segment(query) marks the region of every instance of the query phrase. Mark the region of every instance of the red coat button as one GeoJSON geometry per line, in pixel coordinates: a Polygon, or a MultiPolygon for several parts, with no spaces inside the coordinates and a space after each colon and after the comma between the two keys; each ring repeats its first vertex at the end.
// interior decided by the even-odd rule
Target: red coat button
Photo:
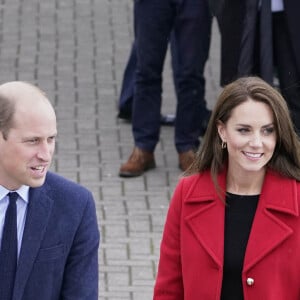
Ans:
{"type": "Polygon", "coordinates": [[[248,286],[252,286],[254,283],[254,279],[249,277],[249,279],[248,277],[246,281],[248,286]]]}

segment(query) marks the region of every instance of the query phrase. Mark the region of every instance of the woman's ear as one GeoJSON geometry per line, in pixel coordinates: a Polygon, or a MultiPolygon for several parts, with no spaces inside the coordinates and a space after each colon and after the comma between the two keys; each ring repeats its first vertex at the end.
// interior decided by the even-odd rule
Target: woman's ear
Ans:
{"type": "Polygon", "coordinates": [[[217,123],[217,127],[219,136],[222,141],[226,141],[225,130],[225,124],[221,121],[219,120],[217,123]]]}

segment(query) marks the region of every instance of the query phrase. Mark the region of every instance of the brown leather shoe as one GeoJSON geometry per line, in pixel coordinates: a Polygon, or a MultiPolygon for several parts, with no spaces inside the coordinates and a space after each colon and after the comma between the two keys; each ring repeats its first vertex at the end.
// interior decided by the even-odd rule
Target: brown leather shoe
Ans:
{"type": "Polygon", "coordinates": [[[143,150],[137,147],[134,147],[133,151],[129,158],[127,162],[122,165],[119,172],[119,176],[122,177],[134,177],[142,175],[144,172],[150,169],[155,168],[155,162],[153,153],[143,150]]]}
{"type": "Polygon", "coordinates": [[[179,153],[179,167],[182,171],[186,171],[190,166],[194,160],[195,158],[195,152],[193,150],[189,150],[181,153],[179,153]]]}

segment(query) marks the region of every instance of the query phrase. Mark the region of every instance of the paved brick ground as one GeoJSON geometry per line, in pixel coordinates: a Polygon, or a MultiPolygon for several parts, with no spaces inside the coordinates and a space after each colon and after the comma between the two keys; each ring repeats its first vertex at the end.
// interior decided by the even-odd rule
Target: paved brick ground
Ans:
{"type": "MultiPolygon", "coordinates": [[[[108,300],[150,300],[158,261],[160,238],[169,201],[180,174],[177,165],[177,156],[173,143],[173,127],[163,127],[161,131],[161,139],[156,151],[157,168],[138,178],[130,179],[122,179],[118,177],[118,170],[121,163],[125,161],[132,149],[131,125],[116,119],[117,104],[123,72],[129,52],[133,36],[132,23],[132,0],[0,0],[0,82],[15,80],[24,80],[36,84],[46,91],[55,106],[58,118],[59,135],[53,170],[90,188],[95,196],[102,238],[100,252],[100,284],[99,299],[108,300]]],[[[208,106],[212,107],[219,90],[219,35],[214,23],[210,58],[206,69],[208,106]]],[[[174,113],[175,99],[170,72],[170,64],[168,55],[164,75],[163,113],[174,113]]]]}

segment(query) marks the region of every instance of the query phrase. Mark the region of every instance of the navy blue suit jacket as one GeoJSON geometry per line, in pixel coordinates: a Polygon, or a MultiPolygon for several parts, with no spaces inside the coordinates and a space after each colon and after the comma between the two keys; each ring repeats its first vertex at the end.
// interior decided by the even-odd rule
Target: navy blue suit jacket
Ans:
{"type": "Polygon", "coordinates": [[[98,300],[98,257],[99,235],[94,201],[91,192],[79,185],[50,172],[48,172],[45,183],[40,188],[30,188],[27,215],[19,258],[13,297],[13,300],[60,300],[64,299],[81,300],[98,300]]]}

